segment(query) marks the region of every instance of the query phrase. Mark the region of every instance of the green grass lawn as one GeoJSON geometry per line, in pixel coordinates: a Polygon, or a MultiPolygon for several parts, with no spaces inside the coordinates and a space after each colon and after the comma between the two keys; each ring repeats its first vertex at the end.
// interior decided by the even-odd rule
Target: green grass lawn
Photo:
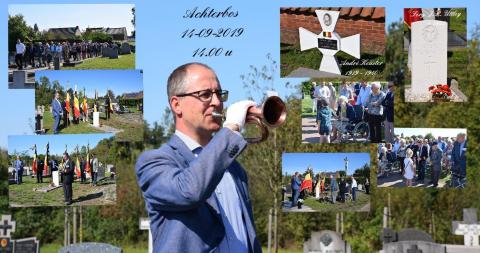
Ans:
{"type": "Polygon", "coordinates": [[[101,114],[100,119],[100,124],[109,126],[113,127],[117,129],[122,129],[123,131],[116,134],[116,141],[143,141],[143,129],[144,131],[143,123],[144,125],[143,118],[143,114],[136,110],[132,110],[131,109],[132,113],[118,114],[110,114],[110,119],[107,121],[101,114]]]}
{"type": "MultiPolygon", "coordinates": [[[[47,244],[42,244],[40,241],[40,252],[43,253],[58,253],[59,251],[63,246],[64,245],[58,244],[53,244],[55,243],[47,244]]],[[[142,248],[130,246],[121,246],[113,245],[122,248],[123,252],[124,253],[147,253],[148,251],[147,245],[145,245],[145,248],[142,248]]]]}
{"type": "MultiPolygon", "coordinates": [[[[288,76],[293,71],[300,67],[318,70],[323,55],[316,49],[301,51],[298,45],[294,46],[291,45],[281,44],[281,55],[280,59],[281,71],[281,77],[288,76]]],[[[384,78],[382,74],[385,64],[384,56],[368,54],[361,54],[361,59],[367,59],[371,61],[379,61],[384,63],[379,66],[356,66],[341,66],[342,75],[348,75],[351,79],[360,78],[363,80],[380,80],[384,78]]],[[[357,59],[349,55],[340,51],[336,55],[339,64],[346,60],[351,61],[357,59]]]]}
{"type": "MultiPolygon", "coordinates": [[[[61,187],[46,193],[43,192],[33,191],[33,189],[48,186],[51,179],[51,177],[42,179],[44,183],[37,184],[36,179],[29,176],[23,176],[23,182],[25,183],[19,185],[13,184],[9,185],[9,200],[11,206],[64,206],[64,201],[63,188],[61,187]]],[[[114,204],[116,197],[116,189],[115,184],[104,184],[100,181],[98,185],[94,187],[89,184],[80,184],[80,182],[75,182],[73,185],[73,197],[74,205],[86,205],[109,204],[114,204]]],[[[91,180],[87,178],[87,182],[91,182],[91,180]]],[[[107,177],[109,176],[109,173],[105,173],[107,177]]]]}
{"type": "MultiPolygon", "coordinates": [[[[132,113],[118,114],[110,113],[110,120],[105,120],[105,114],[100,112],[100,124],[110,126],[114,128],[124,130],[116,134],[117,141],[139,141],[143,140],[143,114],[139,111],[133,108],[131,109],[132,113]]],[[[91,125],[92,121],[90,118],[90,123],[86,122],[81,122],[78,124],[71,124],[66,128],[60,128],[59,133],[62,134],[76,134],[99,133],[104,133],[104,131],[95,128],[91,125]]],[[[53,128],[52,128],[54,121],[51,111],[45,111],[44,116],[44,127],[46,130],[46,134],[53,134],[53,128]]],[[[60,125],[62,125],[64,121],[60,120],[60,125]]]]}
{"type": "Polygon", "coordinates": [[[304,204],[310,207],[315,210],[324,212],[333,211],[331,212],[346,211],[357,211],[363,207],[370,202],[370,195],[368,195],[363,192],[357,191],[357,200],[354,202],[347,201],[345,204],[337,201],[334,205],[330,202],[321,202],[317,200],[313,197],[310,197],[305,200],[304,204]]]}
{"type": "MultiPolygon", "coordinates": [[[[103,133],[103,131],[93,128],[89,123],[85,122],[81,122],[78,124],[71,124],[66,128],[62,128],[60,127],[59,133],[62,134],[78,134],[83,133],[81,134],[90,133],[103,133]]],[[[45,111],[43,121],[44,119],[44,127],[46,131],[46,134],[53,134],[53,125],[54,121],[52,113],[49,111],[45,111]]],[[[63,119],[59,121],[61,126],[63,123],[63,119]]]]}
{"type": "Polygon", "coordinates": [[[76,70],[99,69],[135,69],[135,53],[130,53],[132,54],[120,55],[118,59],[111,59],[107,58],[99,57],[92,59],[86,60],[81,64],[74,67],[61,67],[62,70],[76,70]]]}

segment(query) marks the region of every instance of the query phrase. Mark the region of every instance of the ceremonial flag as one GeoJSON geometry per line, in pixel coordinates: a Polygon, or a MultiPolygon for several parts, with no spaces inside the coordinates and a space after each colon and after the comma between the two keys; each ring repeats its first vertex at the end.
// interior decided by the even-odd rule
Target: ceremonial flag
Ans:
{"type": "Polygon", "coordinates": [[[423,20],[422,13],[422,9],[420,8],[405,8],[404,11],[404,23],[410,28],[411,28],[411,24],[414,22],[423,20]]]}
{"type": "Polygon", "coordinates": [[[307,173],[304,180],[303,181],[301,185],[301,190],[299,191],[303,191],[305,189],[309,189],[310,193],[312,190],[312,179],[310,173],[307,173]]]}
{"type": "Polygon", "coordinates": [[[87,173],[91,174],[90,167],[90,163],[89,148],[89,144],[87,144],[87,151],[86,162],[85,169],[86,173],[87,173]]]}
{"type": "Polygon", "coordinates": [[[34,174],[36,174],[37,168],[37,151],[36,144],[33,144],[35,145],[31,148],[35,151],[34,152],[32,166],[32,170],[34,174]]]}
{"type": "Polygon", "coordinates": [[[87,121],[88,119],[88,106],[87,99],[85,91],[85,88],[84,90],[84,97],[83,101],[82,106],[83,113],[85,117],[84,116],[84,121],[87,121]]]}
{"type": "Polygon", "coordinates": [[[71,108],[70,107],[70,93],[68,91],[67,89],[65,101],[66,103],[65,108],[68,114],[69,113],[70,113],[71,108]]]}
{"type": "Polygon", "coordinates": [[[48,175],[48,164],[49,148],[49,144],[47,141],[46,148],[46,154],[44,160],[44,162],[43,175],[48,175]]]}
{"type": "Polygon", "coordinates": [[[78,145],[77,148],[77,157],[75,165],[75,172],[77,176],[77,178],[80,178],[81,176],[80,164],[78,156],[78,145]]]}
{"type": "Polygon", "coordinates": [[[80,114],[80,111],[79,102],[78,98],[76,94],[74,94],[74,114],[75,118],[79,118],[80,114]]]}

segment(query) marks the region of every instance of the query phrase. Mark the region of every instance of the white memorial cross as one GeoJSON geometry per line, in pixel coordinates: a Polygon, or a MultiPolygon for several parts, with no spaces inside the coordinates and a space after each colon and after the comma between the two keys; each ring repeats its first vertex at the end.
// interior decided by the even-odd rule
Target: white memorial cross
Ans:
{"type": "Polygon", "coordinates": [[[140,230],[148,230],[149,234],[148,251],[148,253],[153,253],[153,243],[152,234],[150,228],[150,220],[147,218],[140,218],[140,230]]]}
{"type": "Polygon", "coordinates": [[[452,221],[452,228],[454,235],[464,235],[464,245],[468,247],[479,247],[480,225],[477,220],[477,209],[473,208],[463,209],[463,215],[464,221],[452,221]]]}
{"type": "Polygon", "coordinates": [[[342,39],[339,34],[334,31],[340,13],[339,11],[315,10],[316,14],[322,28],[322,32],[318,35],[309,31],[302,27],[299,28],[300,46],[301,51],[302,51],[314,48],[318,48],[323,55],[319,70],[340,75],[341,73],[335,54],[339,51],[342,51],[358,59],[360,58],[360,34],[356,34],[342,39]]]}
{"type": "Polygon", "coordinates": [[[2,217],[0,223],[0,237],[5,237],[10,238],[11,236],[11,232],[15,232],[16,224],[16,222],[11,220],[11,215],[2,215],[2,217]]]}

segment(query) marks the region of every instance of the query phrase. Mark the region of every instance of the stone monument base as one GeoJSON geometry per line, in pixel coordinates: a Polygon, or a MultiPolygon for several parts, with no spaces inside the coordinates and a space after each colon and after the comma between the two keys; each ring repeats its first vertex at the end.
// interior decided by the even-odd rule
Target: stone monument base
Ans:
{"type": "Polygon", "coordinates": [[[332,73],[317,70],[301,67],[293,71],[287,76],[285,77],[292,78],[297,77],[316,78],[346,78],[346,76],[344,76],[332,73]]]}

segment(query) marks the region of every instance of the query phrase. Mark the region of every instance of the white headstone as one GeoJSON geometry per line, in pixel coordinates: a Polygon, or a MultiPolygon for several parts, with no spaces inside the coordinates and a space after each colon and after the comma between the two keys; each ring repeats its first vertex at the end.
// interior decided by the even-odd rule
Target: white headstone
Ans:
{"type": "Polygon", "coordinates": [[[99,118],[100,113],[98,112],[93,112],[93,126],[98,127],[100,127],[100,123],[99,118]]]}
{"type": "Polygon", "coordinates": [[[55,187],[61,186],[60,185],[59,171],[52,171],[52,180],[55,187]]]}
{"type": "Polygon", "coordinates": [[[442,84],[447,84],[447,69],[448,31],[448,23],[443,21],[431,20],[425,20],[412,23],[411,48],[412,65],[411,69],[412,79],[412,92],[414,96],[421,97],[426,97],[430,98],[430,93],[428,89],[431,85],[442,84]]]}
{"type": "Polygon", "coordinates": [[[452,228],[454,235],[464,235],[464,245],[468,247],[476,247],[480,246],[479,243],[480,229],[480,225],[477,220],[477,209],[473,208],[463,209],[463,215],[464,221],[452,221],[452,228]]]}
{"type": "Polygon", "coordinates": [[[323,55],[319,70],[340,75],[341,73],[335,54],[340,51],[342,51],[358,59],[360,58],[360,34],[353,35],[342,39],[339,34],[334,31],[340,13],[339,11],[315,10],[316,14],[322,28],[322,32],[318,35],[311,32],[302,27],[299,28],[300,46],[301,51],[307,50],[313,48],[318,48],[323,55]]]}
{"type": "Polygon", "coordinates": [[[149,234],[149,241],[148,252],[151,253],[153,252],[153,243],[152,234],[150,228],[150,220],[147,218],[140,218],[140,230],[148,230],[149,234]]]}

